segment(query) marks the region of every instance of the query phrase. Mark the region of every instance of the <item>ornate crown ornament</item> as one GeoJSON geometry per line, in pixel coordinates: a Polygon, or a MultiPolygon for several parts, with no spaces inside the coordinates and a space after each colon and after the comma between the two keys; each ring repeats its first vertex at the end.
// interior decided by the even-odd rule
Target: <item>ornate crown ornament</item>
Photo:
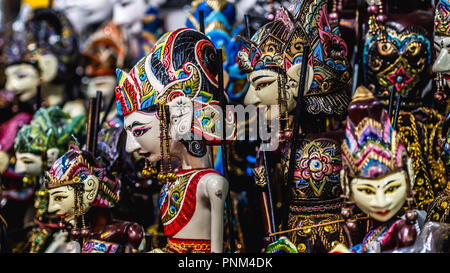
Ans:
{"type": "Polygon", "coordinates": [[[298,64],[305,60],[313,67],[314,75],[310,89],[304,92],[308,112],[312,114],[344,114],[349,101],[346,93],[351,81],[351,69],[347,57],[347,45],[340,35],[339,26],[331,26],[328,20],[327,9],[327,0],[304,0],[294,4],[287,10],[281,7],[277,12],[274,20],[268,23],[258,30],[250,40],[240,37],[242,43],[240,52],[238,54],[240,69],[248,73],[258,70],[265,69],[277,71],[281,70],[288,71],[293,65],[298,64]],[[306,43],[311,49],[309,56],[303,56],[303,47],[306,43]]]}
{"type": "Polygon", "coordinates": [[[446,0],[440,0],[437,4],[435,9],[434,26],[435,35],[446,36],[450,36],[450,2],[446,0]]]}
{"type": "MultiPolygon", "coordinates": [[[[143,58],[127,73],[117,68],[118,85],[115,92],[118,113],[123,116],[138,111],[154,111],[170,102],[175,98],[180,96],[189,98],[194,104],[193,132],[202,136],[211,143],[219,143],[221,138],[220,120],[221,116],[219,102],[220,96],[216,79],[217,71],[217,60],[215,47],[205,35],[192,29],[182,28],[165,34],[154,46],[151,53],[143,58]]],[[[233,125],[234,119],[227,111],[225,122],[233,125]]]]}
{"type": "Polygon", "coordinates": [[[361,86],[356,91],[349,108],[353,108],[354,113],[349,113],[347,120],[346,135],[344,143],[342,145],[342,157],[344,168],[348,168],[350,176],[368,178],[374,178],[386,174],[403,167],[404,161],[404,156],[407,156],[406,150],[400,139],[400,137],[392,127],[389,117],[386,110],[379,107],[380,103],[375,98],[371,92],[365,87],[361,86]]]}
{"type": "Polygon", "coordinates": [[[118,202],[120,198],[120,181],[116,178],[111,178],[107,175],[106,170],[92,165],[83,152],[78,149],[78,147],[71,146],[68,152],[56,160],[49,171],[45,172],[44,176],[46,188],[49,189],[57,188],[62,186],[73,185],[83,183],[84,178],[90,175],[93,175],[97,177],[99,181],[99,189],[96,197],[91,206],[108,207],[114,207],[118,202]]]}

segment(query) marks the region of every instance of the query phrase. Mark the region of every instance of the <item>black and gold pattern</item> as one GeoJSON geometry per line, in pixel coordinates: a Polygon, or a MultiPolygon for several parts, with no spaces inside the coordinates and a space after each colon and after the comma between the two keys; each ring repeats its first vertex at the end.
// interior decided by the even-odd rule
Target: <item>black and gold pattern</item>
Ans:
{"type": "Polygon", "coordinates": [[[414,198],[417,208],[427,211],[434,200],[445,188],[447,184],[445,173],[445,166],[440,156],[441,152],[441,147],[437,144],[442,135],[442,116],[435,111],[425,108],[420,108],[412,112],[400,112],[398,120],[398,130],[401,140],[404,144],[410,157],[413,162],[413,166],[416,177],[413,192],[415,192],[414,198]]]}

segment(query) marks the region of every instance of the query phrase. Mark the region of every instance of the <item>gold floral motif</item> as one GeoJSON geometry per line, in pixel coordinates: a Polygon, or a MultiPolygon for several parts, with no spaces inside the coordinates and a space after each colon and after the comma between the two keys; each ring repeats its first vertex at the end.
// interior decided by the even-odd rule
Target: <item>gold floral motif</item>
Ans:
{"type": "MultiPolygon", "coordinates": [[[[420,108],[416,111],[420,111],[429,117],[424,121],[418,120],[413,113],[401,111],[398,120],[399,129],[398,132],[402,141],[404,144],[413,163],[413,166],[416,177],[416,182],[413,189],[415,193],[415,201],[418,209],[429,211],[431,204],[439,194],[447,185],[447,181],[445,175],[445,166],[440,156],[441,148],[435,144],[437,139],[442,138],[442,118],[436,111],[425,108],[420,108]]],[[[432,217],[430,213],[428,215],[432,217]]]]}
{"type": "Polygon", "coordinates": [[[299,252],[311,252],[313,249],[308,249],[307,245],[315,247],[323,248],[323,251],[329,252],[337,242],[347,245],[347,240],[343,226],[343,222],[336,223],[336,220],[340,220],[341,218],[339,214],[326,213],[322,214],[301,215],[301,214],[297,215],[289,214],[288,229],[298,229],[296,232],[290,232],[289,239],[296,245],[299,252]],[[321,225],[316,227],[309,227],[315,225],[321,225]],[[306,229],[299,229],[304,226],[306,229]]]}

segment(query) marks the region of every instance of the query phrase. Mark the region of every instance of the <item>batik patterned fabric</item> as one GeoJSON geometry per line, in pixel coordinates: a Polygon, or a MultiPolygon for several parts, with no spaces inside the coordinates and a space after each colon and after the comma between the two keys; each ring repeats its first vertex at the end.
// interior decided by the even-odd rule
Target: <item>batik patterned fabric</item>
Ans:
{"type": "Polygon", "coordinates": [[[174,236],[188,224],[195,212],[196,204],[196,198],[197,186],[201,178],[207,174],[212,173],[218,174],[214,169],[204,169],[202,170],[184,170],[177,173],[177,180],[174,182],[169,182],[164,184],[161,190],[158,202],[160,207],[161,217],[164,229],[165,236],[170,238],[174,236]]]}
{"type": "Polygon", "coordinates": [[[23,153],[32,153],[40,155],[44,155],[46,151],[52,148],[57,148],[62,155],[67,149],[70,141],[74,141],[72,135],[79,139],[83,139],[85,134],[85,123],[86,117],[82,115],[73,118],[68,114],[64,112],[57,106],[53,107],[41,108],[35,113],[31,122],[29,125],[24,125],[19,131],[15,139],[14,147],[16,152],[23,153]]]}
{"type": "Polygon", "coordinates": [[[372,83],[375,87],[374,92],[377,97],[385,102],[389,97],[392,87],[396,94],[400,94],[403,99],[401,104],[410,107],[421,103],[420,100],[423,89],[430,79],[430,72],[432,52],[431,43],[427,33],[424,29],[418,26],[408,26],[404,30],[399,31],[391,25],[379,25],[373,16],[369,22],[369,31],[366,37],[363,52],[363,67],[364,83],[367,87],[372,83]]]}
{"type": "Polygon", "coordinates": [[[290,207],[288,221],[288,229],[297,229],[288,234],[288,238],[296,247],[298,252],[303,253],[326,253],[332,250],[336,243],[340,243],[346,245],[348,244],[343,222],[340,213],[343,203],[342,198],[330,201],[313,202],[303,201],[292,202],[290,207]]]}
{"type": "Polygon", "coordinates": [[[230,100],[235,100],[245,96],[244,88],[246,81],[246,74],[239,70],[239,66],[236,62],[236,57],[239,50],[239,42],[234,38],[243,30],[243,26],[234,27],[236,17],[234,4],[225,0],[196,0],[191,3],[191,10],[187,15],[186,26],[195,29],[200,30],[199,17],[199,11],[204,11],[204,16],[205,34],[213,43],[216,48],[223,50],[224,71],[228,72],[229,78],[229,82],[226,88],[230,100]]]}
{"type": "MultiPolygon", "coordinates": [[[[155,45],[151,53],[143,58],[133,67],[129,73],[117,69],[118,86],[115,91],[118,113],[123,116],[136,111],[153,110],[158,109],[158,105],[164,105],[170,102],[175,98],[181,96],[188,97],[194,105],[193,133],[200,135],[212,144],[219,143],[221,138],[221,111],[218,100],[222,97],[218,90],[216,56],[216,51],[211,41],[201,33],[191,29],[183,28],[165,34],[155,45]]],[[[228,125],[233,126],[234,119],[230,112],[226,112],[225,121],[228,125]]],[[[233,130],[225,131],[234,134],[233,130]]]]}
{"type": "Polygon", "coordinates": [[[277,72],[281,70],[288,71],[291,66],[306,61],[313,67],[314,73],[312,84],[309,90],[305,90],[304,96],[307,111],[311,114],[341,115],[345,114],[349,99],[346,93],[351,81],[351,69],[347,57],[347,45],[340,35],[339,28],[329,26],[326,0],[304,0],[292,5],[288,10],[281,8],[277,11],[275,20],[265,25],[255,33],[251,40],[241,37],[242,46],[238,55],[240,69],[247,72],[265,69],[273,70],[277,72]],[[303,47],[306,43],[311,49],[309,57],[303,56],[303,47]]]}
{"type": "Polygon", "coordinates": [[[86,152],[81,151],[75,146],[71,146],[69,151],[55,161],[49,171],[45,172],[44,178],[45,180],[47,189],[55,188],[68,185],[72,185],[82,183],[89,175],[93,175],[97,177],[99,181],[99,188],[95,199],[91,204],[91,206],[105,207],[108,208],[114,207],[118,203],[120,194],[120,181],[116,178],[111,177],[107,174],[105,169],[94,166],[92,158],[91,160],[86,152]]]}
{"type": "Polygon", "coordinates": [[[211,251],[211,241],[209,240],[184,239],[170,238],[167,239],[168,242],[166,246],[163,250],[164,252],[175,253],[210,253],[211,251]]]}
{"type": "MultiPolygon", "coordinates": [[[[340,145],[331,139],[321,138],[311,140],[304,139],[297,142],[296,147],[296,154],[293,183],[291,187],[293,199],[303,200],[310,199],[323,200],[327,200],[340,197],[340,190],[339,192],[340,185],[339,172],[341,169],[341,154],[340,145]]],[[[285,172],[287,176],[288,167],[286,163],[285,172]]],[[[288,162],[288,157],[283,162],[288,162]]]]}
{"type": "Polygon", "coordinates": [[[398,118],[398,130],[401,140],[404,144],[412,161],[415,175],[414,194],[416,208],[427,211],[427,217],[433,217],[434,221],[438,221],[442,218],[442,214],[435,215],[431,204],[435,201],[438,196],[442,194],[449,185],[447,180],[445,164],[441,157],[442,148],[437,144],[442,135],[442,131],[443,117],[437,111],[424,108],[420,108],[410,112],[405,112],[401,111],[398,118]]]}
{"type": "Polygon", "coordinates": [[[439,0],[439,2],[437,3],[435,11],[434,24],[435,35],[446,36],[450,36],[450,2],[446,0],[439,0]]]}
{"type": "Polygon", "coordinates": [[[108,22],[88,38],[85,45],[82,53],[86,63],[84,74],[90,77],[111,75],[115,75],[115,68],[123,66],[127,50],[127,46],[125,38],[119,26],[118,26],[111,22],[108,22]]]}
{"type": "MultiPolygon", "coordinates": [[[[288,238],[295,246],[298,252],[305,253],[322,253],[330,251],[337,242],[347,245],[347,241],[342,223],[326,223],[342,220],[340,213],[344,201],[340,196],[342,192],[340,185],[341,153],[340,146],[336,140],[327,138],[311,136],[307,139],[299,139],[295,146],[296,154],[293,182],[290,184],[291,196],[288,218],[288,229],[298,229],[289,233],[288,238]],[[310,228],[310,227],[318,224],[322,226],[310,228]]],[[[283,158],[285,177],[287,174],[289,158],[283,158]]],[[[283,152],[287,156],[290,152],[283,152]]]]}

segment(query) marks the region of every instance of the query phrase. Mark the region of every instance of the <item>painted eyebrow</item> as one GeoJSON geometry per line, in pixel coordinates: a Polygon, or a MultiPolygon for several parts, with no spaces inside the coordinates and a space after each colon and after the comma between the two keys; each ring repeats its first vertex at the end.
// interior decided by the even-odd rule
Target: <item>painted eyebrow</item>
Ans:
{"type": "Polygon", "coordinates": [[[358,187],[364,186],[369,187],[374,189],[376,188],[372,185],[368,184],[363,184],[358,187]]]}
{"type": "Polygon", "coordinates": [[[262,78],[269,77],[273,77],[269,75],[258,75],[260,76],[256,76],[251,79],[251,82],[254,82],[262,78]]]}
{"type": "Polygon", "coordinates": [[[389,185],[390,184],[391,184],[397,181],[398,180],[391,180],[383,186],[383,188],[389,185]]]}
{"type": "Polygon", "coordinates": [[[142,123],[138,121],[134,121],[131,125],[127,126],[127,128],[125,129],[130,130],[132,129],[136,126],[140,126],[149,124],[151,122],[146,123],[142,123]]]}
{"type": "Polygon", "coordinates": [[[53,196],[55,194],[63,192],[64,191],[56,191],[51,194],[53,196]]]}
{"type": "Polygon", "coordinates": [[[438,41],[434,41],[434,44],[438,46],[443,46],[443,41],[437,42],[438,41]]]}

